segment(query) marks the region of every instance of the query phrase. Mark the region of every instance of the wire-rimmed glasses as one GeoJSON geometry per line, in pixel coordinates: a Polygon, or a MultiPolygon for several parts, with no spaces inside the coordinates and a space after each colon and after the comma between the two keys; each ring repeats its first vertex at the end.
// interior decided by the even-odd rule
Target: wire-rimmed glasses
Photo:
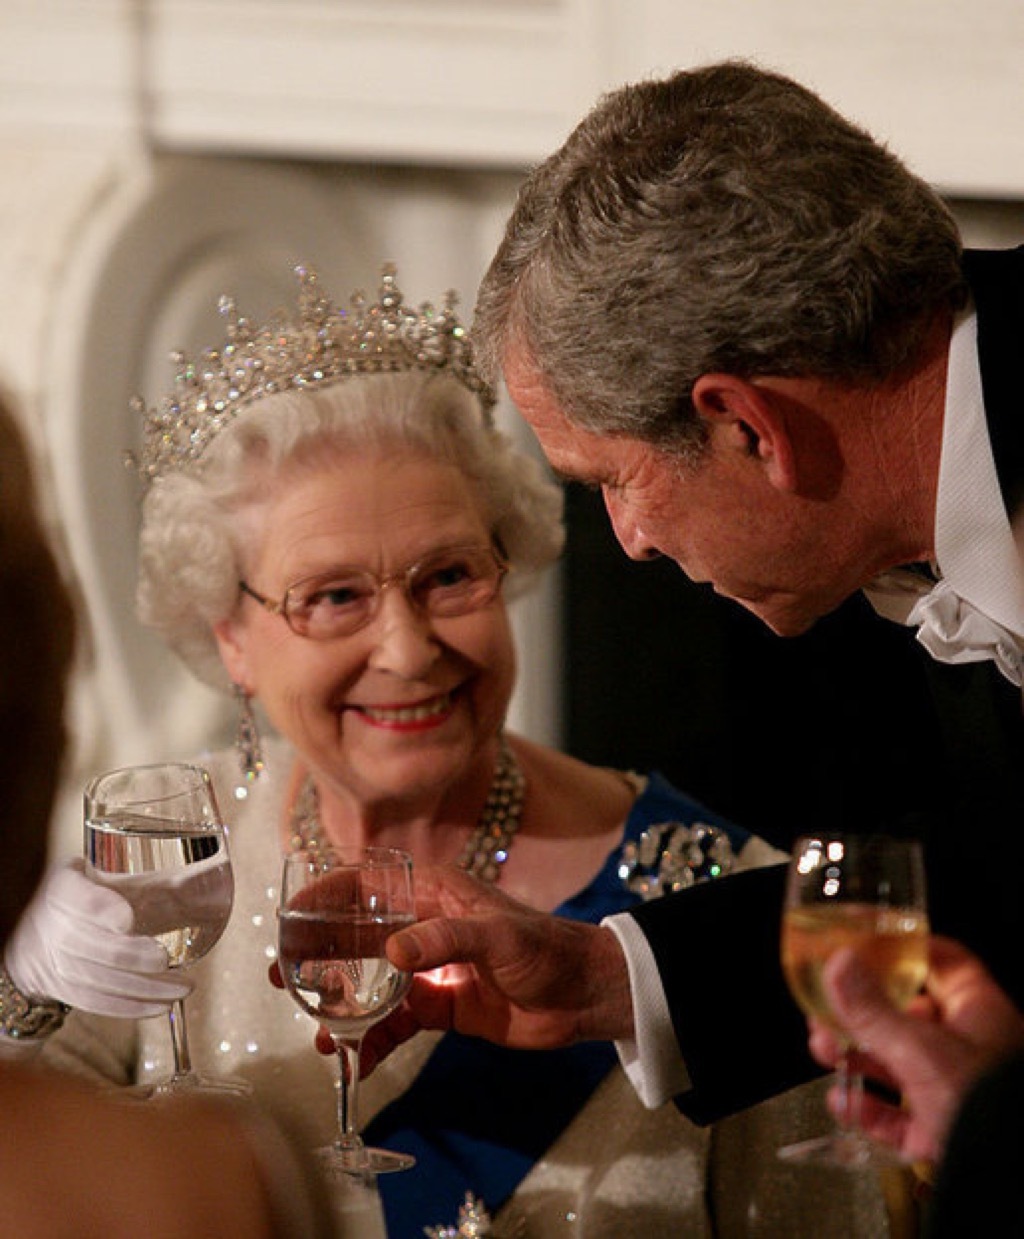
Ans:
{"type": "Polygon", "coordinates": [[[477,545],[442,548],[393,573],[381,574],[361,566],[344,566],[291,584],[281,600],[270,599],[241,579],[239,589],[271,613],[282,617],[295,634],[318,641],[351,635],[370,623],[377,613],[385,588],[398,584],[415,610],[434,619],[461,616],[489,605],[497,595],[509,567],[494,547],[477,545]]]}

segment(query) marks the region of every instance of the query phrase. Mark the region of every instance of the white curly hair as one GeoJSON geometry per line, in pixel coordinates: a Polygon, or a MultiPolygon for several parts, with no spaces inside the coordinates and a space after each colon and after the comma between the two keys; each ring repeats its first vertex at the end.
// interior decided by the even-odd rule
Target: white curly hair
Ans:
{"type": "Polygon", "coordinates": [[[225,691],[232,687],[217,650],[213,626],[232,615],[239,602],[239,583],[252,556],[253,512],[270,489],[307,469],[321,467],[330,454],[361,453],[393,445],[457,466],[470,481],[492,535],[511,565],[504,592],[509,599],[525,591],[560,554],[564,543],[563,493],[538,460],[513,445],[510,437],[486,422],[478,397],[448,375],[413,371],[353,376],[319,389],[268,395],[243,408],[215,438],[197,465],[157,478],[143,499],[136,609],[142,622],[159,634],[201,681],[225,691]]]}

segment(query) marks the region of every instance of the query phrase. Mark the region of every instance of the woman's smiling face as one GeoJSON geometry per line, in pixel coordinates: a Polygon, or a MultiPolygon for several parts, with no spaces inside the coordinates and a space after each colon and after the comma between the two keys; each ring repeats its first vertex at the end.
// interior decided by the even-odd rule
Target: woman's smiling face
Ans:
{"type": "MultiPolygon", "coordinates": [[[[375,616],[352,635],[319,641],[296,635],[282,618],[244,596],[234,617],[216,627],[221,654],[232,680],[257,697],[272,722],[318,775],[367,803],[432,793],[456,780],[502,726],[514,684],[515,660],[508,615],[500,593],[480,610],[443,619],[422,615],[397,580],[383,590],[375,616]]],[[[409,450],[326,453],[322,465],[289,469],[254,513],[258,545],[246,564],[246,583],[265,598],[280,600],[296,582],[343,567],[358,567],[383,576],[397,574],[443,547],[491,547],[491,531],[468,480],[456,467],[409,450]]]]}

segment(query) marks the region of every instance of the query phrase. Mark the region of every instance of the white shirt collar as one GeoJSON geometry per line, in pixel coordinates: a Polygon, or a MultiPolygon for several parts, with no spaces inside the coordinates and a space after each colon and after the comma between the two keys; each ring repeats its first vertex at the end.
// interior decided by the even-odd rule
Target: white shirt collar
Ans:
{"type": "Polygon", "coordinates": [[[973,309],[961,316],[953,331],[950,348],[942,450],[940,464],[935,533],[936,560],[943,579],[960,596],[985,615],[1024,640],[1024,544],[1016,543],[1001,493],[987,428],[977,350],[977,319],[973,309]]]}
{"type": "Polygon", "coordinates": [[[940,581],[932,587],[925,579],[900,570],[882,576],[865,591],[873,605],[884,617],[918,627],[918,638],[935,658],[953,663],[993,659],[1002,673],[1019,686],[1024,680],[1024,526],[1018,527],[1016,541],[1002,497],[988,433],[977,350],[977,317],[971,306],[955,322],[950,344],[935,524],[935,552],[940,581]]]}

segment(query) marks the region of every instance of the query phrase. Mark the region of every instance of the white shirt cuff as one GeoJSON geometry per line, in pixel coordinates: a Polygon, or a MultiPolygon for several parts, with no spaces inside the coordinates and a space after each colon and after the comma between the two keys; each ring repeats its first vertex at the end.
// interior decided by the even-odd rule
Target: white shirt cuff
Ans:
{"type": "Polygon", "coordinates": [[[628,968],[636,1036],[629,1041],[616,1041],[615,1046],[622,1066],[642,1103],[649,1109],[654,1109],[690,1088],[690,1079],[678,1045],[659,973],[647,939],[633,917],[626,912],[603,919],[602,924],[614,932],[623,949],[628,968]]]}

